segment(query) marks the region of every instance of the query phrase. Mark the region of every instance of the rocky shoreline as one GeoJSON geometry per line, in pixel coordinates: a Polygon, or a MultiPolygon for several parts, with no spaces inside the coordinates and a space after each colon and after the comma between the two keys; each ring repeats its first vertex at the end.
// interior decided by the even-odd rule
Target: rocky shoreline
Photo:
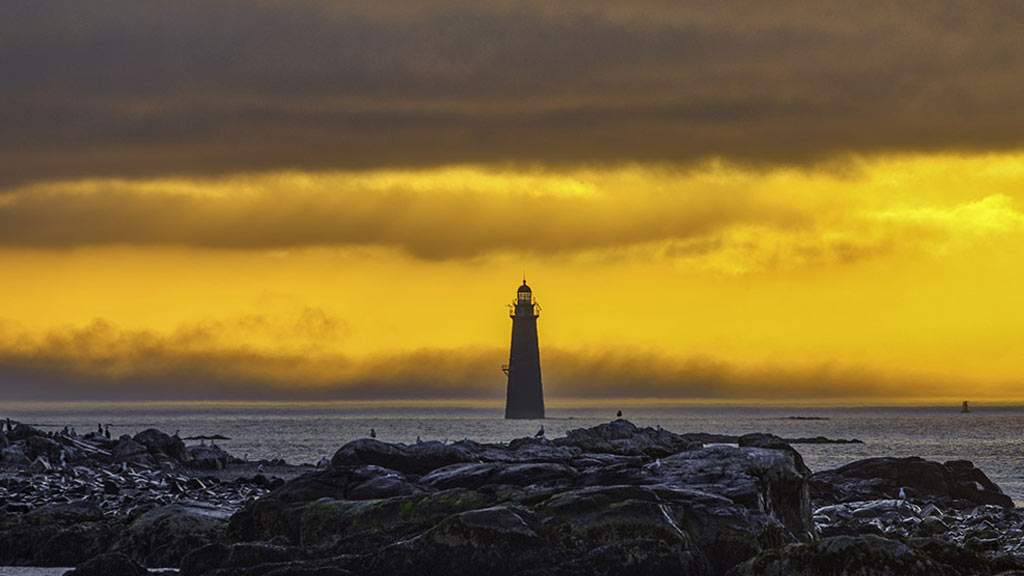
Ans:
{"type": "Polygon", "coordinates": [[[622,419],[592,428],[572,430],[559,439],[525,438],[502,444],[424,442],[407,445],[360,439],[342,446],[326,465],[298,467],[279,462],[242,462],[212,445],[186,446],[182,439],[152,429],[112,441],[97,433],[80,437],[44,433],[21,424],[0,435],[0,565],[77,566],[75,576],[143,574],[145,566],[178,568],[182,576],[317,576],[391,574],[587,575],[591,574],[786,575],[921,574],[1024,574],[1024,514],[978,469],[966,461],[940,463],[914,458],[875,458],[812,474],[791,442],[764,433],[735,437],[640,428],[622,419]]]}

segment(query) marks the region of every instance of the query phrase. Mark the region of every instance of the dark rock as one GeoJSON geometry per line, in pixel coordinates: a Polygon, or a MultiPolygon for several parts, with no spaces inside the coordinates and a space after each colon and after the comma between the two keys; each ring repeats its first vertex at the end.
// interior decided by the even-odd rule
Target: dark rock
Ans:
{"type": "Polygon", "coordinates": [[[199,445],[189,446],[187,449],[190,459],[190,465],[194,468],[216,470],[224,469],[234,459],[229,453],[219,447],[212,445],[199,445]]]}
{"type": "Polygon", "coordinates": [[[347,444],[337,451],[332,458],[331,467],[336,470],[368,465],[373,465],[407,474],[415,474],[420,475],[448,465],[476,460],[472,451],[435,441],[412,445],[388,444],[372,439],[360,439],[347,444]]]}
{"type": "Polygon", "coordinates": [[[65,572],[64,576],[148,576],[148,571],[130,558],[123,554],[117,553],[110,553],[97,556],[80,564],[73,570],[65,572]]]}
{"type": "Polygon", "coordinates": [[[395,471],[371,465],[352,470],[348,476],[348,480],[345,491],[345,497],[354,500],[376,499],[413,494],[422,491],[411,483],[401,474],[395,471]]]}
{"type": "Polygon", "coordinates": [[[591,428],[571,430],[567,432],[565,437],[552,441],[557,446],[571,446],[588,453],[596,453],[656,457],[663,457],[683,451],[701,448],[701,444],[666,430],[649,428],[640,429],[627,420],[619,419],[612,422],[591,428]]]}
{"type": "Polygon", "coordinates": [[[801,456],[788,442],[777,436],[771,434],[761,433],[754,433],[741,436],[737,443],[739,447],[752,447],[786,451],[792,454],[798,468],[806,474],[810,474],[810,470],[806,466],[801,456]]]}
{"type": "Polygon", "coordinates": [[[217,570],[225,570],[234,573],[245,573],[246,569],[262,567],[266,571],[278,569],[283,565],[310,559],[308,554],[302,548],[281,546],[264,543],[243,543],[228,545],[218,543],[205,546],[194,550],[181,560],[180,576],[201,576],[217,570]]]}
{"type": "Polygon", "coordinates": [[[1012,508],[1014,505],[1011,498],[1005,495],[999,487],[993,482],[979,469],[974,466],[972,462],[965,460],[947,461],[944,465],[952,478],[949,489],[951,497],[966,500],[975,504],[994,505],[1012,508]]]}
{"type": "Polygon", "coordinates": [[[31,460],[26,456],[23,444],[19,443],[8,446],[4,448],[0,449],[0,460],[2,460],[5,465],[12,466],[22,466],[26,467],[31,465],[31,460]]]}
{"type": "Polygon", "coordinates": [[[993,504],[1005,507],[1013,507],[1013,501],[1007,496],[978,469],[966,461],[955,461],[945,465],[915,457],[905,458],[873,458],[857,461],[836,469],[817,473],[812,476],[812,495],[815,501],[822,504],[899,498],[901,488],[908,498],[944,504],[952,504],[959,500],[972,505],[993,504]]]}
{"type": "Polygon", "coordinates": [[[816,542],[804,543],[766,551],[729,571],[727,576],[874,576],[878,575],[923,576],[983,575],[992,573],[986,562],[976,555],[964,553],[951,546],[943,546],[944,556],[901,542],[876,536],[869,535],[856,537],[840,536],[816,542]]]}
{"type": "Polygon", "coordinates": [[[7,439],[12,443],[26,440],[32,437],[47,437],[46,433],[26,424],[18,423],[13,430],[7,433],[7,439]]]}
{"type": "Polygon", "coordinates": [[[51,504],[35,509],[24,517],[25,521],[32,524],[43,525],[59,525],[64,526],[84,522],[97,522],[103,520],[104,516],[102,509],[93,502],[79,501],[62,504],[51,504]]]}
{"type": "MultiPolygon", "coordinates": [[[[339,552],[356,560],[334,566],[356,573],[522,574],[664,573],[719,574],[765,549],[815,537],[809,502],[809,473],[796,451],[774,437],[750,437],[744,447],[716,446],[706,448],[665,430],[639,429],[623,419],[551,441],[539,438],[518,440],[506,447],[465,441],[449,445],[436,442],[407,446],[364,440],[349,443],[336,453],[329,468],[292,480],[236,513],[230,522],[229,537],[237,542],[277,539],[304,549],[339,552]]],[[[245,573],[225,566],[225,576],[245,573]]]]}
{"type": "Polygon", "coordinates": [[[155,429],[151,428],[136,434],[133,438],[134,441],[146,446],[151,455],[156,456],[164,455],[180,463],[190,463],[191,457],[182,440],[176,436],[172,436],[155,429]]]}
{"type": "Polygon", "coordinates": [[[76,566],[103,553],[109,548],[116,538],[116,533],[114,529],[109,523],[97,522],[82,522],[70,526],[62,530],[44,543],[35,554],[32,564],[38,566],[76,566]]]}
{"type": "Polygon", "coordinates": [[[103,479],[102,484],[104,493],[110,495],[116,495],[120,493],[120,488],[117,483],[110,479],[103,479]]]}
{"type": "Polygon", "coordinates": [[[111,455],[115,461],[139,463],[152,466],[155,462],[150,453],[148,447],[134,440],[126,435],[122,435],[111,451],[111,455]]]}
{"type": "Polygon", "coordinates": [[[702,490],[724,496],[754,512],[776,518],[788,529],[795,540],[811,540],[814,536],[814,527],[811,513],[809,475],[807,470],[788,447],[780,449],[720,446],[711,446],[703,449],[684,452],[660,460],[648,472],[661,479],[663,484],[702,490]]]}
{"type": "Polygon", "coordinates": [[[123,551],[147,566],[177,568],[182,559],[191,551],[211,543],[221,542],[224,538],[227,522],[227,516],[223,511],[209,507],[192,506],[181,504],[172,504],[152,509],[135,519],[128,527],[125,536],[114,545],[115,551],[123,551]]]}
{"type": "Polygon", "coordinates": [[[24,453],[31,461],[41,457],[46,459],[51,462],[58,462],[60,454],[63,449],[60,443],[46,436],[29,436],[23,441],[24,453]]]}

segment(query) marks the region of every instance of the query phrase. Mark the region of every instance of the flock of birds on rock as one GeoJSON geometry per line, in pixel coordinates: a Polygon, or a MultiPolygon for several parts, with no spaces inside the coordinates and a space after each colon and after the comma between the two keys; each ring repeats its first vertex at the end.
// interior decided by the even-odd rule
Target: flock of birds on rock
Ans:
{"type": "Polygon", "coordinates": [[[188,477],[172,471],[136,468],[128,464],[106,468],[77,466],[37,473],[26,470],[0,477],[0,502],[6,502],[6,511],[10,513],[24,513],[43,505],[85,500],[95,504],[108,513],[124,513],[136,508],[175,503],[216,505],[219,509],[234,510],[240,508],[249,500],[259,497],[271,488],[269,481],[258,476],[223,483],[214,477],[188,477]]]}

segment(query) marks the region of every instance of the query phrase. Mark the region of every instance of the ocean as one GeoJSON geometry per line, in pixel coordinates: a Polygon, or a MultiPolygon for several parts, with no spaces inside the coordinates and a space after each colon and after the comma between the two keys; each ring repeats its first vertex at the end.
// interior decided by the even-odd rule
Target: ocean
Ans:
{"type": "Polygon", "coordinates": [[[752,432],[766,432],[785,437],[825,437],[863,440],[864,444],[830,445],[801,444],[796,447],[812,470],[830,469],[861,458],[880,456],[918,456],[937,461],[971,459],[1019,505],[1024,504],[1024,407],[979,406],[962,415],[959,406],[925,407],[769,407],[696,404],[678,401],[550,401],[544,421],[504,421],[500,402],[423,401],[291,403],[68,403],[8,404],[0,406],[0,418],[7,417],[50,431],[73,425],[80,434],[95,430],[98,424],[109,425],[114,437],[154,427],[183,437],[218,434],[231,438],[217,443],[235,456],[256,459],[283,458],[291,464],[313,463],[330,456],[346,442],[369,435],[372,428],[380,441],[413,443],[416,439],[454,441],[466,438],[482,442],[505,442],[518,437],[535,435],[542,424],[549,439],[562,435],[569,429],[593,426],[614,419],[617,409],[637,426],[660,426],[674,432],[706,432],[737,435],[752,432]]]}

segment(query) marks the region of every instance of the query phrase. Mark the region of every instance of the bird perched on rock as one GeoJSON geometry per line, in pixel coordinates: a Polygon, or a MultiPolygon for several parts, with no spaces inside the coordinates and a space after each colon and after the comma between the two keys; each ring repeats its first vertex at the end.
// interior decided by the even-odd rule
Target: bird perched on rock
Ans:
{"type": "Polygon", "coordinates": [[[622,417],[623,413],[621,410],[618,410],[616,414],[617,417],[620,418],[622,417]]]}
{"type": "Polygon", "coordinates": [[[376,438],[376,436],[377,436],[374,428],[371,428],[370,433],[370,437],[372,438],[376,438]]]}
{"type": "Polygon", "coordinates": [[[545,435],[545,431],[543,426],[541,426],[539,430],[535,435],[535,437],[542,437],[545,435]]]}

